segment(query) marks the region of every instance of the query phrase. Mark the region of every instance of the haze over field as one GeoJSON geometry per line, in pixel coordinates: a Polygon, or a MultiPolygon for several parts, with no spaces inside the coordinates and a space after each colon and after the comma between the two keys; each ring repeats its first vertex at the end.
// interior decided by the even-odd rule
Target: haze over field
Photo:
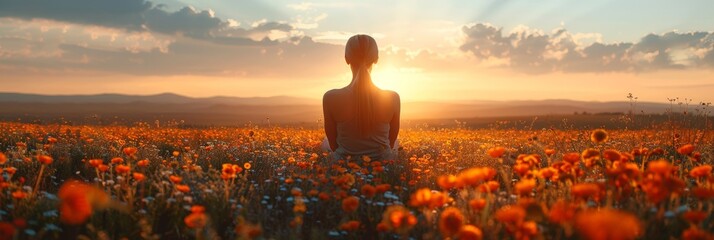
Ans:
{"type": "MultiPolygon", "coordinates": [[[[68,119],[74,122],[94,124],[101,123],[143,121],[152,122],[156,120],[183,120],[190,124],[208,125],[212,124],[227,125],[240,125],[248,122],[259,123],[318,123],[323,119],[321,101],[314,99],[282,96],[249,98],[227,97],[194,98],[168,93],[153,95],[133,95],[111,94],[87,95],[43,95],[8,93],[0,93],[0,120],[19,120],[23,121],[68,119]]],[[[554,99],[550,100],[516,101],[472,101],[450,102],[426,101],[403,101],[402,119],[406,121],[419,120],[439,120],[452,123],[458,119],[481,119],[480,122],[493,123],[497,118],[579,114],[618,113],[622,115],[631,111],[641,114],[661,114],[670,110],[681,113],[686,110],[693,112],[701,106],[685,106],[643,102],[632,103],[623,101],[614,102],[578,101],[554,99]]]]}
{"type": "Polygon", "coordinates": [[[249,97],[291,96],[318,100],[326,90],[347,85],[351,76],[343,58],[346,39],[357,32],[375,36],[380,47],[380,59],[373,72],[377,86],[398,91],[405,101],[427,101],[450,102],[472,100],[510,101],[515,100],[569,99],[581,101],[626,101],[625,96],[631,92],[641,101],[666,103],[668,98],[689,98],[695,103],[712,101],[714,58],[714,2],[705,0],[681,2],[661,0],[610,1],[405,1],[287,1],[111,0],[38,0],[28,1],[0,0],[0,78],[2,91],[47,94],[88,94],[109,93],[148,95],[170,92],[192,97],[228,96],[249,97]]]}

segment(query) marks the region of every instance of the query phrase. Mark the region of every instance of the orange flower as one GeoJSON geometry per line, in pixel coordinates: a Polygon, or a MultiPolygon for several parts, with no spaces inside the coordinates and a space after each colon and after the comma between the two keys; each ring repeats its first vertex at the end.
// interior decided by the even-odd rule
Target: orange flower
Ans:
{"type": "Polygon", "coordinates": [[[458,174],[458,182],[459,182],[465,185],[469,185],[475,187],[479,185],[484,181],[492,179],[496,175],[496,171],[494,169],[486,167],[481,168],[470,168],[463,171],[458,174]]]}
{"type": "Polygon", "coordinates": [[[599,159],[600,161],[600,153],[599,151],[595,149],[590,148],[585,150],[584,150],[581,155],[582,155],[582,158],[585,162],[586,167],[592,167],[599,159]]]}
{"type": "Polygon", "coordinates": [[[600,199],[602,189],[601,188],[598,184],[592,183],[578,183],[580,184],[573,185],[571,188],[571,194],[572,194],[574,198],[579,198],[585,200],[589,198],[591,198],[596,201],[599,201],[600,199]]]}
{"type": "Polygon", "coordinates": [[[480,198],[478,199],[474,199],[469,201],[469,206],[473,209],[479,211],[485,208],[485,207],[487,203],[485,199],[480,199],[480,198]]]}
{"type": "Polygon", "coordinates": [[[353,221],[349,221],[340,225],[340,229],[344,231],[354,231],[358,230],[360,226],[360,222],[359,221],[351,220],[353,221]]]}
{"type": "Polygon", "coordinates": [[[240,237],[238,238],[243,239],[254,239],[258,237],[262,234],[262,229],[260,225],[253,224],[247,223],[243,217],[239,217],[237,221],[238,223],[236,224],[235,231],[240,237]]]}
{"type": "Polygon", "coordinates": [[[659,160],[648,162],[648,167],[647,171],[652,173],[659,174],[666,176],[670,175],[672,172],[676,170],[676,168],[675,167],[671,165],[669,161],[662,159],[659,160]]]}
{"type": "Polygon", "coordinates": [[[236,174],[243,170],[239,167],[240,166],[233,164],[227,163],[222,165],[222,178],[225,179],[236,178],[237,176],[236,174]]]}
{"type": "Polygon", "coordinates": [[[536,235],[538,232],[537,224],[533,221],[526,221],[517,227],[514,236],[517,239],[532,239],[532,237],[536,235]]]}
{"type": "Polygon", "coordinates": [[[115,167],[115,171],[119,174],[124,174],[128,173],[131,169],[129,166],[125,165],[118,165],[115,167]]]}
{"type": "Polygon", "coordinates": [[[683,192],[686,185],[684,181],[675,176],[675,174],[670,174],[674,170],[668,170],[671,166],[662,167],[659,163],[654,165],[650,162],[648,172],[645,178],[641,182],[641,190],[646,193],[649,200],[654,203],[658,203],[668,198],[673,194],[677,194],[683,192]],[[661,172],[661,174],[655,173],[657,172],[661,172]]]}
{"type": "Polygon", "coordinates": [[[196,213],[192,213],[187,216],[184,218],[184,222],[188,228],[202,228],[207,224],[208,218],[206,214],[202,212],[198,212],[196,213]]]}
{"type": "Polygon", "coordinates": [[[571,152],[563,155],[563,161],[567,162],[571,164],[574,164],[582,159],[580,153],[571,152]]]}
{"type": "Polygon", "coordinates": [[[698,225],[701,222],[707,217],[708,213],[703,211],[688,211],[682,214],[682,218],[683,218],[689,222],[694,225],[698,225]]]}
{"type": "Polygon", "coordinates": [[[487,151],[488,155],[494,158],[498,158],[502,157],[502,156],[505,152],[505,148],[503,147],[495,147],[493,148],[492,148],[487,151]]]}
{"type": "Polygon", "coordinates": [[[366,184],[361,187],[361,193],[367,198],[372,198],[376,193],[376,188],[373,186],[369,184],[366,184]]]}
{"type": "Polygon", "coordinates": [[[518,206],[504,206],[495,213],[495,219],[503,223],[508,224],[516,225],[521,223],[524,219],[526,215],[525,211],[522,207],[518,206]]]}
{"type": "Polygon", "coordinates": [[[1,152],[0,153],[0,165],[5,164],[7,162],[7,158],[5,154],[1,152]]]}
{"type": "Polygon", "coordinates": [[[126,147],[124,148],[123,149],[123,153],[128,156],[132,156],[139,150],[135,147],[126,147]]]}
{"type": "Polygon", "coordinates": [[[378,223],[376,227],[376,230],[380,232],[386,232],[390,230],[390,228],[387,223],[383,221],[383,222],[378,223]]]}
{"type": "Polygon", "coordinates": [[[296,203],[293,208],[293,212],[296,213],[305,213],[307,209],[306,205],[304,203],[296,201],[296,203]]]}
{"type": "Polygon", "coordinates": [[[543,168],[538,172],[541,177],[545,179],[553,180],[553,176],[554,178],[558,172],[558,171],[556,168],[552,167],[545,167],[547,168],[543,168]]]}
{"type": "Polygon", "coordinates": [[[592,210],[587,210],[578,214],[575,220],[575,228],[579,231],[581,236],[587,239],[594,240],[621,239],[620,240],[636,239],[641,234],[643,230],[641,224],[637,217],[629,213],[616,210],[607,209],[603,209],[598,211],[592,210]]]}
{"type": "Polygon", "coordinates": [[[525,195],[530,195],[535,187],[536,183],[535,179],[522,179],[522,180],[515,184],[515,193],[522,196],[525,195]]]}
{"type": "Polygon", "coordinates": [[[400,205],[393,205],[388,207],[383,214],[382,221],[381,223],[382,227],[378,226],[378,230],[380,228],[386,231],[392,231],[399,234],[404,234],[411,230],[418,221],[416,217],[408,210],[404,207],[400,205]]]}
{"type": "Polygon", "coordinates": [[[481,230],[477,227],[472,225],[466,225],[462,226],[457,235],[458,240],[481,240],[483,236],[483,234],[481,230]]]}
{"type": "Polygon", "coordinates": [[[88,161],[91,166],[95,168],[96,168],[101,164],[103,164],[103,160],[101,159],[92,159],[88,161]]]}
{"type": "Polygon", "coordinates": [[[433,191],[428,188],[421,188],[411,195],[409,205],[415,207],[425,207],[430,209],[434,209],[443,206],[448,200],[448,196],[440,192],[433,191]]]}
{"type": "Polygon", "coordinates": [[[190,187],[188,185],[180,184],[176,184],[175,186],[177,190],[181,192],[186,193],[190,191],[190,187]]]}
{"type": "Polygon", "coordinates": [[[690,176],[694,178],[707,177],[711,175],[712,170],[712,166],[708,164],[704,165],[702,165],[694,168],[690,170],[690,176]]]}
{"type": "Polygon", "coordinates": [[[377,191],[377,193],[381,194],[384,193],[390,189],[391,189],[391,185],[389,184],[378,184],[380,185],[376,185],[375,187],[377,191]]]}
{"type": "Polygon", "coordinates": [[[682,146],[677,149],[677,152],[683,155],[687,155],[687,156],[691,155],[691,154],[694,150],[694,146],[691,144],[687,144],[682,146]]]}
{"type": "Polygon", "coordinates": [[[27,193],[23,191],[18,189],[19,190],[17,190],[13,192],[12,193],[12,197],[15,199],[22,199],[26,197],[27,197],[28,194],[27,193]]]}
{"type": "Polygon", "coordinates": [[[556,151],[553,149],[545,149],[544,152],[546,155],[547,156],[549,157],[553,155],[553,153],[554,155],[556,151]]]}
{"type": "Polygon", "coordinates": [[[140,182],[144,180],[146,179],[144,178],[146,178],[144,174],[140,173],[133,173],[133,177],[135,181],[140,182]]]}
{"type": "Polygon", "coordinates": [[[351,196],[344,199],[343,198],[342,205],[342,209],[346,212],[352,212],[356,211],[359,205],[359,198],[358,198],[354,196],[351,196]]]}
{"type": "Polygon", "coordinates": [[[144,160],[140,160],[137,162],[137,166],[141,167],[145,167],[149,165],[149,160],[147,159],[142,159],[144,160]]]}
{"type": "Polygon", "coordinates": [[[247,170],[251,168],[251,164],[247,162],[245,164],[244,162],[243,168],[247,170]]]}
{"type": "Polygon", "coordinates": [[[193,205],[192,207],[191,205],[190,211],[193,213],[204,213],[205,211],[205,207],[204,207],[200,205],[193,205]]]}
{"type": "Polygon", "coordinates": [[[110,198],[104,191],[92,185],[74,180],[68,180],[60,188],[58,192],[58,197],[60,200],[60,205],[59,209],[60,215],[60,220],[64,223],[72,225],[77,225],[85,222],[92,214],[95,208],[100,209],[109,206],[110,198]]]}
{"type": "Polygon", "coordinates": [[[622,157],[619,151],[612,149],[608,149],[603,152],[603,157],[608,160],[611,161],[619,161],[621,158],[622,157]]]}
{"type": "Polygon", "coordinates": [[[595,129],[591,134],[591,141],[595,143],[602,143],[608,140],[608,133],[603,129],[595,129]]]}
{"type": "Polygon", "coordinates": [[[442,235],[446,237],[450,237],[458,233],[458,232],[465,223],[465,217],[458,208],[452,207],[447,207],[441,214],[439,218],[439,224],[438,222],[439,229],[442,235]]]}
{"type": "Polygon", "coordinates": [[[330,199],[331,198],[330,194],[329,194],[325,192],[321,192],[318,194],[318,198],[323,201],[326,201],[330,199]]]}
{"type": "Polygon", "coordinates": [[[456,176],[452,175],[442,175],[437,178],[437,184],[444,190],[448,190],[453,188],[456,186],[458,178],[456,176]]]}
{"type": "Polygon", "coordinates": [[[681,239],[686,240],[710,240],[714,239],[714,235],[704,230],[702,230],[696,227],[690,227],[689,229],[685,230],[682,234],[681,239]]]}
{"type": "Polygon", "coordinates": [[[13,167],[6,167],[8,168],[4,168],[4,171],[10,175],[14,175],[16,173],[17,169],[13,167]]]}
{"type": "Polygon", "coordinates": [[[295,187],[291,189],[291,195],[295,196],[293,197],[298,197],[302,196],[302,190],[299,188],[295,187]]]}
{"type": "Polygon", "coordinates": [[[169,177],[170,181],[174,183],[175,184],[181,183],[182,179],[180,176],[172,175],[170,176],[169,177]]]}
{"type": "Polygon", "coordinates": [[[45,164],[47,165],[52,163],[53,162],[53,158],[49,156],[45,155],[39,155],[37,158],[40,163],[45,164]]]}
{"type": "Polygon", "coordinates": [[[692,196],[693,195],[703,201],[711,199],[714,199],[714,189],[710,188],[700,187],[695,187],[691,189],[692,196]]]}
{"type": "Polygon", "coordinates": [[[483,193],[495,193],[498,189],[500,186],[500,184],[496,181],[489,181],[485,183],[480,185],[479,187],[479,191],[483,193]]]}
{"type": "Polygon", "coordinates": [[[574,219],[576,210],[578,205],[571,204],[566,202],[562,200],[558,200],[557,202],[552,205],[548,214],[548,217],[550,221],[561,224],[572,221],[574,219]]]}
{"type": "Polygon", "coordinates": [[[513,166],[513,171],[517,173],[518,175],[522,177],[528,173],[531,167],[529,164],[521,163],[519,163],[513,166]]]}
{"type": "Polygon", "coordinates": [[[180,154],[181,153],[177,151],[173,151],[172,154],[174,157],[178,157],[180,154]]]}
{"type": "Polygon", "coordinates": [[[117,157],[113,158],[112,158],[110,162],[113,164],[119,164],[124,162],[123,158],[117,157]]]}
{"type": "Polygon", "coordinates": [[[109,170],[109,166],[104,164],[100,164],[97,168],[98,168],[100,172],[105,172],[109,170]]]}

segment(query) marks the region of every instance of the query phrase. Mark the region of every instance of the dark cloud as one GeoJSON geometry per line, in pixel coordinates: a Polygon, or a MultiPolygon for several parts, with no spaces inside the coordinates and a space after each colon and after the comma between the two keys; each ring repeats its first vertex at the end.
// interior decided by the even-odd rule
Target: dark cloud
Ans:
{"type": "Polygon", "coordinates": [[[670,32],[663,34],[649,34],[636,43],[613,43],[609,44],[596,42],[588,45],[579,43],[577,37],[563,29],[557,29],[550,34],[525,28],[515,30],[508,34],[503,34],[502,29],[488,24],[479,23],[463,27],[462,30],[466,38],[459,49],[472,53],[477,59],[483,60],[498,59],[504,60],[511,67],[523,72],[532,73],[546,73],[556,71],[575,72],[649,71],[661,69],[671,69],[712,67],[714,62],[714,33],[708,32],[700,32],[684,33],[670,32]]]}
{"type": "Polygon", "coordinates": [[[76,23],[96,25],[133,30],[141,30],[142,26],[145,22],[144,15],[148,10],[152,9],[152,4],[143,0],[60,0],[0,0],[0,17],[8,17],[24,19],[33,19],[38,18],[55,20],[76,23]]]}
{"type": "Polygon", "coordinates": [[[150,30],[162,33],[173,34],[182,34],[197,38],[203,38],[210,37],[212,32],[216,31],[228,25],[220,19],[215,17],[208,11],[197,11],[190,7],[185,7],[180,10],[172,13],[156,8],[152,8],[145,13],[146,25],[150,30]]]}
{"type": "Polygon", "coordinates": [[[11,0],[0,0],[0,17],[6,17],[22,19],[46,19],[81,24],[92,25],[123,29],[130,31],[148,31],[171,35],[180,35],[225,44],[255,45],[264,43],[273,44],[269,41],[253,41],[250,34],[261,33],[267,33],[273,30],[287,32],[293,29],[289,24],[273,22],[264,22],[251,29],[231,28],[227,22],[214,16],[211,12],[205,10],[199,11],[191,7],[185,7],[175,12],[167,12],[161,4],[156,6],[145,0],[11,0]]]}

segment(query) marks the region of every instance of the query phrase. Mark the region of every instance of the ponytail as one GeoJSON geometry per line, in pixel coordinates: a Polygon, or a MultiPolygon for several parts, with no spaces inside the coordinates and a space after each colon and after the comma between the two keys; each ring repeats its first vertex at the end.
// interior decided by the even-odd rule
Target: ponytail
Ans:
{"type": "Polygon", "coordinates": [[[374,123],[372,93],[372,80],[366,64],[362,64],[356,74],[354,79],[356,84],[354,89],[355,93],[356,113],[356,122],[360,136],[364,137],[369,135],[369,134],[373,129],[374,123]]]}
{"type": "Polygon", "coordinates": [[[370,74],[369,70],[372,65],[378,61],[378,50],[375,39],[367,35],[355,35],[348,40],[345,51],[345,58],[346,62],[356,68],[357,70],[354,76],[353,82],[355,102],[355,120],[359,131],[359,135],[363,137],[367,136],[373,131],[375,123],[373,112],[373,105],[372,90],[374,86],[370,74]]]}

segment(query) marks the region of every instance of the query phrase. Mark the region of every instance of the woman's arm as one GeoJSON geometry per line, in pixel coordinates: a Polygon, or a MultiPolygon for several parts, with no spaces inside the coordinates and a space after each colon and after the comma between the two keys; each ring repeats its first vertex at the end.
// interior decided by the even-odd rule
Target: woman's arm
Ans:
{"type": "Polygon", "coordinates": [[[394,106],[394,111],[393,116],[390,122],[389,138],[390,144],[390,148],[394,149],[394,145],[396,140],[398,136],[400,125],[400,97],[398,93],[394,92],[393,102],[394,106]]]}
{"type": "Polygon", "coordinates": [[[326,136],[331,150],[334,151],[337,149],[337,143],[336,139],[337,135],[336,123],[331,113],[331,108],[329,107],[330,101],[329,99],[332,91],[329,91],[324,94],[323,99],[323,105],[324,127],[326,136]]]}

